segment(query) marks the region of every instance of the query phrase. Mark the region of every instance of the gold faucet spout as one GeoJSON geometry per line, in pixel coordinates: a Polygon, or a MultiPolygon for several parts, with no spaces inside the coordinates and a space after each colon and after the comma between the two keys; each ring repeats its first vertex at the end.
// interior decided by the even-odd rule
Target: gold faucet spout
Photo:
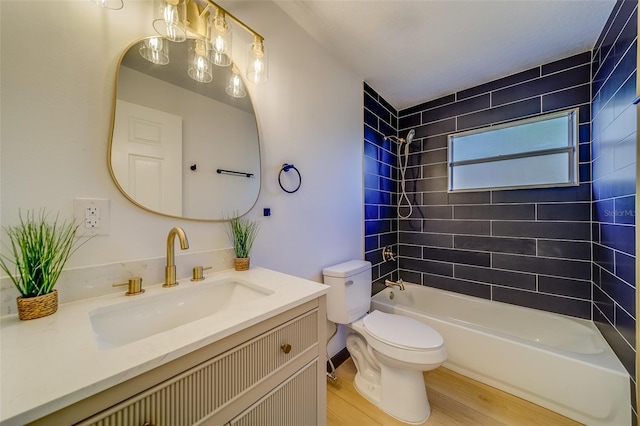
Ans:
{"type": "Polygon", "coordinates": [[[181,227],[174,227],[169,232],[167,239],[167,253],[165,273],[165,282],[162,287],[172,287],[177,285],[176,277],[175,256],[174,249],[175,241],[175,237],[178,236],[181,249],[184,250],[189,248],[189,246],[186,234],[181,227]]]}
{"type": "Polygon", "coordinates": [[[404,283],[405,282],[401,279],[397,280],[399,281],[394,282],[388,279],[386,280],[385,281],[385,286],[390,287],[397,286],[401,291],[405,290],[404,283]]]}

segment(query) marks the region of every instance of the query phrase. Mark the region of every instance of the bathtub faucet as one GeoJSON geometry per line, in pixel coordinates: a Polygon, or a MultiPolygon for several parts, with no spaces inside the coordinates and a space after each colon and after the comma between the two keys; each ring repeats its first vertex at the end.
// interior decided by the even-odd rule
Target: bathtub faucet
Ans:
{"type": "Polygon", "coordinates": [[[402,291],[405,290],[404,283],[402,279],[399,279],[395,282],[392,281],[387,279],[386,281],[385,279],[385,286],[389,287],[396,286],[402,291]]]}

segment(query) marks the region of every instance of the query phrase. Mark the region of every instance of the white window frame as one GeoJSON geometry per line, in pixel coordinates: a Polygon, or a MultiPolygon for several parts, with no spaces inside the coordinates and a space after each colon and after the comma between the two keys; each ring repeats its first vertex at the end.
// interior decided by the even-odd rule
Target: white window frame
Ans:
{"type": "Polygon", "coordinates": [[[573,186],[579,185],[578,151],[579,140],[579,112],[578,107],[574,109],[545,114],[530,118],[510,122],[499,125],[461,132],[448,135],[448,193],[497,190],[573,186]],[[453,161],[456,147],[456,141],[462,140],[468,136],[473,136],[483,133],[489,133],[504,129],[533,124],[559,118],[567,117],[568,137],[566,146],[544,149],[527,150],[525,145],[523,151],[473,158],[460,161],[453,161]],[[567,153],[568,162],[566,179],[550,182],[540,179],[539,183],[510,185],[510,184],[473,187],[469,185],[462,187],[454,180],[456,176],[456,166],[481,165],[499,161],[528,159],[539,160],[547,156],[567,153]]]}

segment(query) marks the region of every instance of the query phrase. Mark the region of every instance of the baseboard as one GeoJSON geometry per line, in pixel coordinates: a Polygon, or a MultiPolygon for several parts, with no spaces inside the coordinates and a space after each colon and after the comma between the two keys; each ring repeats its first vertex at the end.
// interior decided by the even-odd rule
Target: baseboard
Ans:
{"type": "MultiPolygon", "coordinates": [[[[337,368],[350,357],[350,355],[347,349],[348,348],[344,348],[336,354],[332,357],[331,356],[331,361],[333,364],[335,368],[337,368]]],[[[326,368],[328,373],[332,372],[330,363],[328,361],[327,364],[326,368]]]]}

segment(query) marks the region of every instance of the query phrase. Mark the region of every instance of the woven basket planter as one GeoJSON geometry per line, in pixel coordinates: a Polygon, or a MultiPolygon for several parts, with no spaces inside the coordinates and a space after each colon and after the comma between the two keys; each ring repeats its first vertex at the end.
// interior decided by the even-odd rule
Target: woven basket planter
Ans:
{"type": "Polygon", "coordinates": [[[235,258],[234,261],[235,270],[238,271],[245,271],[249,269],[250,267],[250,258],[235,258]]]}
{"type": "Polygon", "coordinates": [[[20,320],[29,320],[44,317],[52,314],[56,312],[58,307],[58,292],[56,288],[50,293],[39,296],[27,298],[21,297],[21,296],[17,298],[18,315],[20,320]]]}

